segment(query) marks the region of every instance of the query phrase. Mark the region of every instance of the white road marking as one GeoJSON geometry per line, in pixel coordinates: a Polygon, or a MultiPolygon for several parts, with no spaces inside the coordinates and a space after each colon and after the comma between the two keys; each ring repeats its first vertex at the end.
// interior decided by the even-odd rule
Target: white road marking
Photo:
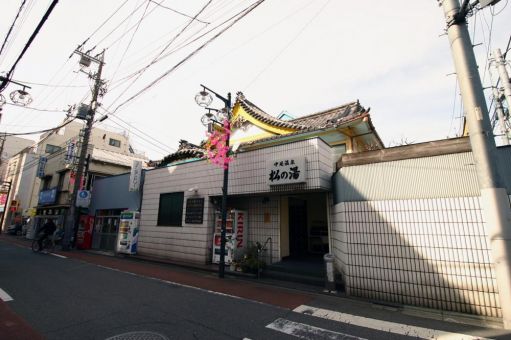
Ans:
{"type": "Polygon", "coordinates": [[[312,340],[316,339],[347,340],[351,339],[354,340],[366,340],[366,339],[347,334],[332,331],[321,328],[308,325],[307,324],[299,323],[280,318],[265,327],[277,331],[303,339],[308,339],[312,340]]]}
{"type": "Polygon", "coordinates": [[[59,254],[53,253],[48,253],[51,255],[57,257],[66,259],[68,257],[59,254]]]}
{"type": "Polygon", "coordinates": [[[9,301],[13,301],[13,298],[2,289],[0,287],[0,299],[4,301],[5,302],[9,301]]]}
{"type": "Polygon", "coordinates": [[[295,312],[353,325],[372,329],[380,331],[387,332],[425,339],[458,340],[456,339],[471,340],[490,340],[481,337],[458,333],[454,333],[440,330],[431,329],[385,321],[363,317],[309,306],[302,305],[292,310],[295,312]]]}

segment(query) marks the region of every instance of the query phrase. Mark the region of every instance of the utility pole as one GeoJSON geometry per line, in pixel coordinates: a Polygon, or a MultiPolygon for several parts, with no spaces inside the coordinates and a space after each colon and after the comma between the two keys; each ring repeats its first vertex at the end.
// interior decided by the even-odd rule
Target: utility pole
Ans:
{"type": "Polygon", "coordinates": [[[84,169],[92,127],[93,125],[95,112],[98,105],[97,101],[103,84],[101,77],[104,64],[104,50],[97,59],[79,51],[74,52],[78,54],[90,64],[91,59],[99,64],[98,71],[94,77],[95,79],[95,84],[93,90],[92,97],[86,117],[86,124],[83,135],[83,141],[81,145],[80,153],[73,188],[70,205],[67,216],[66,216],[63,242],[62,247],[63,250],[70,250],[71,237],[76,234],[78,218],[76,206],[77,196],[79,192],[81,184],[81,179],[84,173],[84,169]]]}
{"type": "Polygon", "coordinates": [[[507,101],[508,107],[509,109],[511,106],[511,81],[506,68],[506,62],[503,57],[500,49],[497,49],[493,52],[496,64],[499,75],[500,80],[502,84],[504,95],[507,101]]]}
{"type": "Polygon", "coordinates": [[[462,7],[458,0],[438,0],[444,11],[447,24],[447,31],[454,63],[460,86],[469,132],[470,141],[474,158],[481,195],[482,212],[485,219],[492,257],[494,263],[502,313],[504,327],[511,330],[511,213],[510,202],[506,190],[500,182],[495,164],[496,160],[495,153],[496,147],[484,94],[466,21],[467,6],[470,1],[464,0],[462,7]]]}
{"type": "Polygon", "coordinates": [[[506,119],[499,91],[496,87],[493,87],[493,95],[495,102],[495,110],[496,110],[499,127],[501,138],[502,145],[509,145],[509,140],[507,132],[506,121],[506,119]]]}

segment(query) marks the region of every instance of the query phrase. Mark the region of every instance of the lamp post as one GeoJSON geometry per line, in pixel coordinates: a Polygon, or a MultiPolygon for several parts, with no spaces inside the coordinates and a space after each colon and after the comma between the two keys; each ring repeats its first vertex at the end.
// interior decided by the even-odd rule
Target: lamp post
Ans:
{"type": "MultiPolygon", "coordinates": [[[[13,103],[19,106],[24,106],[28,105],[32,102],[32,98],[30,94],[25,89],[31,89],[31,87],[22,83],[12,80],[6,77],[0,76],[0,81],[5,82],[5,84],[12,83],[23,87],[23,90],[16,90],[10,93],[10,98],[13,103]]],[[[3,95],[0,94],[0,108],[4,105],[6,101],[3,95]]]]}
{"type": "MultiPolygon", "coordinates": [[[[227,204],[228,181],[229,169],[229,159],[226,157],[223,164],[224,168],[223,177],[222,195],[221,216],[221,235],[220,256],[218,277],[223,279],[225,271],[225,259],[226,237],[227,204]]],[[[225,104],[225,113],[228,123],[231,119],[231,93],[228,93],[226,98],[220,95],[214,91],[201,84],[203,90],[198,93],[195,97],[195,100],[199,106],[206,108],[213,102],[213,98],[209,92],[212,93],[225,104]]],[[[212,115],[210,112],[203,117],[212,121],[212,115]]],[[[225,144],[228,149],[229,147],[229,134],[227,134],[225,144]]],[[[201,121],[205,122],[205,118],[201,121]]]]}

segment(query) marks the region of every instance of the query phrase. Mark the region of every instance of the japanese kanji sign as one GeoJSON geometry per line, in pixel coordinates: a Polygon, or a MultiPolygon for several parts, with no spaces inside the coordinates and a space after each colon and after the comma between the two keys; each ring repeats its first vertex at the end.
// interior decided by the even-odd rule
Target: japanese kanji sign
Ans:
{"type": "Polygon", "coordinates": [[[289,184],[300,183],[306,182],[307,176],[306,165],[306,161],[305,157],[301,156],[291,157],[284,159],[274,160],[268,161],[267,166],[267,182],[270,186],[275,185],[289,184]]]}

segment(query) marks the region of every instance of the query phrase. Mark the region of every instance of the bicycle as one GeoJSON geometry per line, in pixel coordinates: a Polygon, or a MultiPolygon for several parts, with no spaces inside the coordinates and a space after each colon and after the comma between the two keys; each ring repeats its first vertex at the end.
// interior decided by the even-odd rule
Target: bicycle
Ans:
{"type": "Polygon", "coordinates": [[[33,252],[43,252],[50,253],[54,251],[57,239],[57,234],[56,232],[52,235],[50,235],[44,239],[41,245],[39,244],[39,240],[42,235],[41,235],[33,240],[31,248],[32,248],[33,252]]]}

